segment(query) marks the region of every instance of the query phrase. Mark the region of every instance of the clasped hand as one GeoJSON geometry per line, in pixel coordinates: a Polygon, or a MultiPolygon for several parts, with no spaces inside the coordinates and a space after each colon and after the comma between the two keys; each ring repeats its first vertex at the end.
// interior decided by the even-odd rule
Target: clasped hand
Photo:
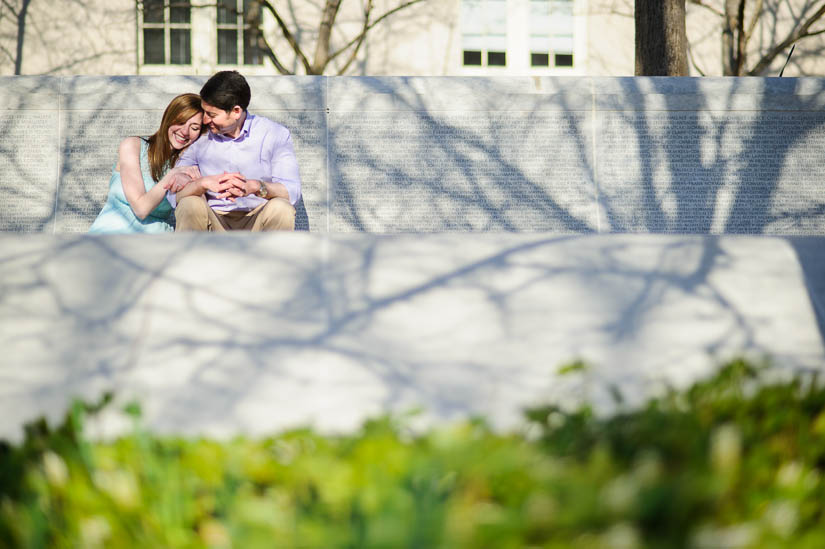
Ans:
{"type": "Polygon", "coordinates": [[[260,181],[245,178],[242,174],[235,172],[201,177],[199,169],[195,166],[173,168],[169,173],[172,177],[163,187],[173,193],[177,193],[193,181],[204,191],[210,191],[219,199],[225,198],[234,201],[238,198],[259,192],[262,184],[260,181]]]}
{"type": "Polygon", "coordinates": [[[218,175],[205,177],[203,183],[204,189],[215,193],[216,197],[220,199],[225,198],[231,201],[235,201],[238,198],[250,195],[256,193],[260,190],[261,183],[259,181],[245,178],[241,173],[225,173],[218,175]]]}
{"type": "Polygon", "coordinates": [[[163,186],[163,188],[173,193],[177,193],[193,180],[200,179],[201,175],[198,166],[184,166],[172,168],[167,175],[171,176],[163,186]]]}

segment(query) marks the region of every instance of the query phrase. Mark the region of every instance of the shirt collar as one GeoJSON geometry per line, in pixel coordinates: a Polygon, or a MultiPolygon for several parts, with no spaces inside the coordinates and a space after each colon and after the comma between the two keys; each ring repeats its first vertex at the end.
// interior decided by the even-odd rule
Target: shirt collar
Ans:
{"type": "Polygon", "coordinates": [[[249,137],[252,121],[256,117],[247,111],[245,120],[240,133],[239,133],[238,137],[234,138],[220,134],[214,134],[209,131],[209,138],[219,141],[241,141],[249,137]]]}

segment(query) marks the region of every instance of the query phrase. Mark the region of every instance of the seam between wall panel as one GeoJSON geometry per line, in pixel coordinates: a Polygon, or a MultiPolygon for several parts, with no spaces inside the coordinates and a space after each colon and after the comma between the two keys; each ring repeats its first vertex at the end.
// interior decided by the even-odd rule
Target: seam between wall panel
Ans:
{"type": "Polygon", "coordinates": [[[601,233],[600,188],[599,190],[598,176],[597,151],[597,122],[596,113],[595,86],[593,78],[590,78],[591,100],[591,138],[592,158],[591,156],[594,191],[594,198],[596,213],[596,223],[597,233],[601,233]]]}
{"type": "Polygon", "coordinates": [[[58,77],[57,110],[57,124],[58,128],[57,135],[57,165],[55,177],[54,196],[54,204],[52,216],[53,235],[56,235],[60,185],[60,177],[62,169],[62,146],[61,117],[62,113],[61,109],[62,97],[63,77],[58,77]]]}

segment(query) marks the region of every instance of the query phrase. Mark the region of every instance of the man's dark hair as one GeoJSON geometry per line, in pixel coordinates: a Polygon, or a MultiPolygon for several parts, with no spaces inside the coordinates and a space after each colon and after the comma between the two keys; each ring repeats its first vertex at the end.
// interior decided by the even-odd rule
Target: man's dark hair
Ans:
{"type": "Polygon", "coordinates": [[[236,104],[246,111],[250,101],[251,95],[250,88],[246,80],[241,74],[236,71],[220,71],[212,76],[204,85],[200,92],[201,99],[205,102],[222,110],[227,111],[231,111],[236,104]]]}

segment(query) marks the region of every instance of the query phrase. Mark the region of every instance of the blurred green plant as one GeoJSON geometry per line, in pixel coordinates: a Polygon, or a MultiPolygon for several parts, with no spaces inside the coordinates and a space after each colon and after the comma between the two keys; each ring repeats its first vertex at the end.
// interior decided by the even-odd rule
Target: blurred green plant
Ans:
{"type": "MultiPolygon", "coordinates": [[[[261,440],[242,438],[224,441],[153,436],[141,428],[136,404],[126,409],[136,422],[131,434],[113,441],[91,441],[83,435],[86,418],[111,402],[110,395],[93,405],[75,402],[59,427],[52,429],[42,420],[27,426],[22,444],[0,443],[0,545],[14,547],[228,547],[523,548],[703,548],[732,547],[818,549],[825,547],[825,483],[825,392],[813,374],[778,378],[767,368],[740,360],[728,363],[711,378],[649,400],[643,407],[599,418],[587,405],[571,412],[551,405],[528,409],[523,432],[500,434],[478,419],[415,433],[402,418],[386,417],[366,422],[359,432],[345,436],[322,436],[310,430],[294,430],[261,440]]],[[[583,363],[564,368],[565,375],[590,375],[583,363]]]]}

